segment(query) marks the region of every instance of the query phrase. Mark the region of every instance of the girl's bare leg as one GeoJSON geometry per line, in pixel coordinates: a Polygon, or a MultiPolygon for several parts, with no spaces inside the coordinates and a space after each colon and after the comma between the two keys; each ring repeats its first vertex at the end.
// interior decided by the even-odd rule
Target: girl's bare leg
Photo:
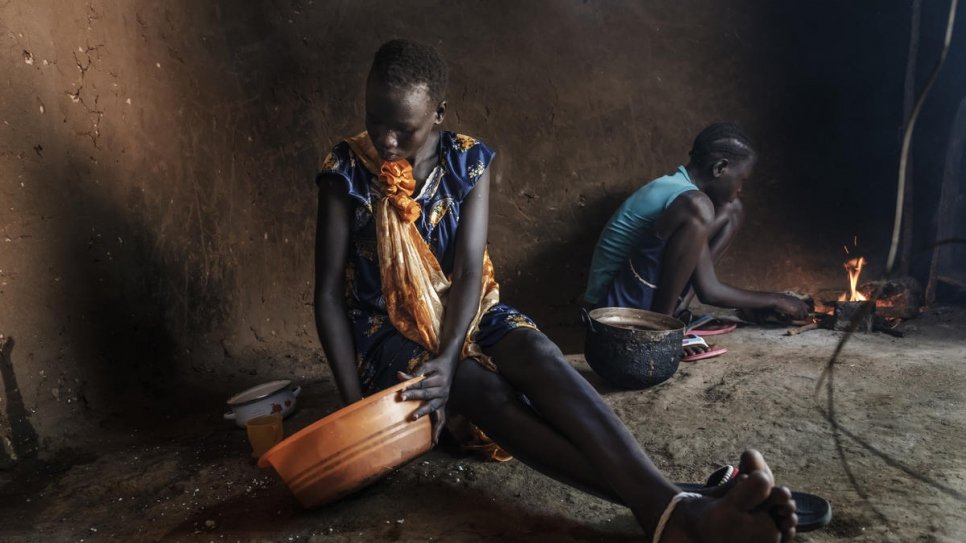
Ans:
{"type": "MultiPolygon", "coordinates": [[[[488,381],[488,394],[472,395],[472,389],[484,385],[464,363],[459,369],[451,396],[454,407],[476,423],[508,450],[547,474],[609,499],[617,498],[629,507],[645,530],[653,530],[662,512],[678,489],[664,478],[643,452],[634,438],[586,380],[567,363],[559,349],[541,333],[531,329],[517,329],[487,351],[499,367],[501,381],[488,381]],[[525,395],[530,402],[530,407],[520,400],[516,391],[525,395]],[[511,386],[508,390],[499,384],[504,381],[511,386]]],[[[763,541],[785,539],[794,533],[794,505],[782,491],[775,491],[766,465],[746,464],[753,476],[746,476],[722,497],[687,501],[674,516],[665,541],[757,541],[746,534],[761,534],[763,541]],[[780,509],[786,518],[779,532],[767,509],[780,509]],[[734,532],[726,526],[714,526],[733,516],[729,525],[742,527],[743,532],[734,532]]]]}

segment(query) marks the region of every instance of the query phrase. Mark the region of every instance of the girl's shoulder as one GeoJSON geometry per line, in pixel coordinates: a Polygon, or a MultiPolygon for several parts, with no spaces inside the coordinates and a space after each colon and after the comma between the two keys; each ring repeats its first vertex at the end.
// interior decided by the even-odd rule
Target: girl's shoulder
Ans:
{"type": "Polygon", "coordinates": [[[361,203],[368,204],[370,200],[369,177],[366,173],[361,160],[355,154],[346,140],[342,140],[331,148],[322,160],[321,166],[316,176],[316,184],[321,183],[323,179],[330,179],[334,177],[342,178],[346,185],[348,195],[361,203]]]}
{"type": "Polygon", "coordinates": [[[321,171],[326,172],[331,172],[345,175],[358,168],[365,168],[366,164],[365,157],[360,157],[353,149],[349,142],[350,138],[346,138],[333,145],[323,159],[321,165],[321,171]]]}
{"type": "Polygon", "coordinates": [[[481,141],[471,136],[448,131],[441,132],[440,147],[441,160],[445,165],[448,171],[464,188],[464,194],[469,192],[482,176],[495,156],[495,152],[481,141]]]}
{"type": "Polygon", "coordinates": [[[456,157],[465,157],[478,158],[482,156],[488,156],[491,158],[495,154],[493,150],[477,138],[467,135],[449,131],[442,131],[440,145],[444,155],[456,157]]]}

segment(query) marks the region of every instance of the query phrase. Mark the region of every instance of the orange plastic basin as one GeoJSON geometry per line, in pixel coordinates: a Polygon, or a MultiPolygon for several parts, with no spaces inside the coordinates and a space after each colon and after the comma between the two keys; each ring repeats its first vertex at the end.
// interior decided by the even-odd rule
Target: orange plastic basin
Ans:
{"type": "Polygon", "coordinates": [[[408,385],[422,379],[418,377],[384,390],[332,413],[280,442],[260,457],[257,465],[262,468],[273,467],[303,506],[309,508],[321,506],[341,498],[374,482],[388,474],[394,469],[428,451],[432,446],[430,417],[426,416],[414,421],[410,418],[423,401],[399,401],[398,392],[408,385]]]}

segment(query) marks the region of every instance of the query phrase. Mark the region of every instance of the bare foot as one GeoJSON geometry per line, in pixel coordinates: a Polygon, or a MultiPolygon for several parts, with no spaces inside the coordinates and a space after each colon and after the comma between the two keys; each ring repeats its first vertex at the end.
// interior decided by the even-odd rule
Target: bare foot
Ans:
{"type": "Polygon", "coordinates": [[[698,492],[708,497],[717,498],[723,498],[729,494],[742,478],[742,474],[758,473],[765,477],[770,487],[770,491],[766,499],[756,506],[755,511],[768,513],[781,534],[781,542],[789,541],[794,537],[797,524],[796,505],[788,488],[774,486],[774,477],[769,467],[758,450],[747,450],[742,454],[738,467],[739,475],[726,484],[698,492]]]}
{"type": "Polygon", "coordinates": [[[782,543],[785,543],[792,540],[795,536],[798,519],[796,512],[796,504],[792,498],[791,491],[786,487],[783,486],[779,487],[773,487],[770,495],[762,507],[771,517],[777,526],[782,535],[781,539],[782,543]]]}
{"type": "Polygon", "coordinates": [[[684,500],[680,502],[670,518],[660,541],[662,543],[775,543],[786,540],[786,533],[780,529],[765,507],[772,498],[773,485],[768,475],[760,470],[747,474],[742,474],[725,495],[717,498],[705,497],[684,500]]]}
{"type": "Polygon", "coordinates": [[[797,524],[796,505],[788,488],[775,486],[775,482],[773,474],[759,451],[753,449],[743,452],[738,468],[740,473],[751,473],[757,471],[765,474],[772,485],[772,490],[767,500],[761,505],[761,509],[767,511],[772,517],[782,534],[782,542],[790,541],[795,536],[795,528],[797,524]]]}

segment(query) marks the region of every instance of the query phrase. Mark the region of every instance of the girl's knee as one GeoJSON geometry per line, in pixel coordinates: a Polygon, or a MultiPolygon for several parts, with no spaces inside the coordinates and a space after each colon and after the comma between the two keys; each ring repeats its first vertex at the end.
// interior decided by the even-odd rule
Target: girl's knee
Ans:
{"type": "Polygon", "coordinates": [[[743,224],[746,212],[743,204],[740,199],[736,199],[733,201],[728,203],[721,207],[720,213],[722,214],[722,218],[733,228],[738,228],[743,224]]]}
{"type": "Polygon", "coordinates": [[[545,370],[567,364],[563,354],[559,347],[545,335],[541,332],[531,329],[519,331],[514,343],[502,351],[503,359],[494,361],[500,366],[511,363],[516,370],[536,369],[545,370]]]}
{"type": "Polygon", "coordinates": [[[540,331],[530,335],[528,352],[531,358],[549,362],[559,363],[564,362],[564,355],[558,346],[540,331]]]}

